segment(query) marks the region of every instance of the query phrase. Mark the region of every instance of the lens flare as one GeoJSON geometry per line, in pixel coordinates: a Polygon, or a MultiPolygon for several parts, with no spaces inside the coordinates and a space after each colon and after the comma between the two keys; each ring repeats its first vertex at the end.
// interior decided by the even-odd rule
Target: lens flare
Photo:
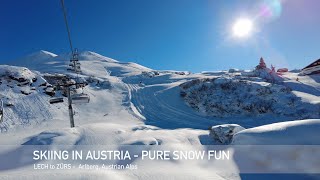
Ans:
{"type": "Polygon", "coordinates": [[[261,17],[267,20],[272,20],[277,18],[280,17],[280,16],[282,12],[282,4],[280,0],[266,0],[260,5],[259,12],[259,17],[261,17]]]}

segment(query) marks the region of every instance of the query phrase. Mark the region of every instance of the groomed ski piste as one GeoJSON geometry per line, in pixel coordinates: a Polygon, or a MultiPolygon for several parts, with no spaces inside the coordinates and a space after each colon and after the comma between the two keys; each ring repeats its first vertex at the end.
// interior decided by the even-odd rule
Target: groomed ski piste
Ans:
{"type": "MultiPolygon", "coordinates": [[[[51,146],[70,145],[75,148],[83,145],[91,148],[111,145],[120,148],[124,145],[165,145],[166,147],[190,150],[203,150],[205,145],[220,145],[225,143],[211,136],[215,126],[223,125],[229,130],[231,124],[236,124],[244,128],[234,133],[227,143],[233,145],[319,145],[320,119],[320,75],[299,76],[299,72],[292,72],[282,73],[281,78],[275,82],[268,82],[264,76],[253,76],[249,71],[235,72],[226,71],[195,73],[169,70],[154,70],[135,63],[122,62],[88,51],[80,52],[79,57],[82,73],[78,75],[67,70],[71,54],[56,55],[47,51],[40,51],[19,59],[10,61],[10,65],[0,65],[0,97],[4,103],[3,121],[0,125],[0,145],[5,145],[0,151],[0,161],[24,145],[46,145],[51,146]],[[90,96],[90,103],[73,105],[76,128],[70,128],[66,96],[63,103],[49,104],[52,86],[46,78],[47,76],[61,74],[80,79],[88,83],[82,91],[90,96]]],[[[185,163],[178,161],[164,161],[158,162],[134,160],[140,167],[138,171],[128,170],[88,171],[75,169],[66,171],[62,173],[46,170],[40,172],[28,170],[32,164],[26,164],[20,167],[12,167],[8,158],[8,169],[0,167],[0,179],[54,179],[58,178],[67,179],[204,179],[241,179],[241,170],[245,166],[250,167],[272,169],[276,168],[272,162],[266,163],[261,163],[262,159],[267,162],[268,157],[251,158],[252,164],[243,162],[234,154],[231,160],[223,164],[224,169],[228,171],[223,173],[204,162],[200,163],[185,163]]],[[[291,157],[280,157],[277,162],[279,169],[287,164],[303,173],[314,173],[317,167],[309,167],[294,165],[299,158],[287,160],[291,157]]],[[[314,174],[301,176],[307,178],[317,178],[314,174]]],[[[62,97],[61,92],[56,91],[54,97],[62,97]]],[[[318,152],[314,157],[320,157],[318,152]]],[[[287,154],[304,152],[292,152],[287,154]]]]}

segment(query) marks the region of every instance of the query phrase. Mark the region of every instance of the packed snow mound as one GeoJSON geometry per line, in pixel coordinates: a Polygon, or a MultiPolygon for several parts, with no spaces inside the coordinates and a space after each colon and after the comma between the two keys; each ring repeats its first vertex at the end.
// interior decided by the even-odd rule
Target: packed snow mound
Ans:
{"type": "Polygon", "coordinates": [[[320,104],[313,104],[306,102],[304,102],[291,91],[291,89],[281,85],[264,82],[245,80],[245,79],[230,77],[219,77],[217,78],[208,78],[189,81],[180,85],[181,90],[180,94],[188,105],[200,113],[208,116],[221,117],[243,116],[270,115],[292,117],[301,119],[314,118],[319,118],[320,116],[319,112],[320,104]]]}
{"type": "Polygon", "coordinates": [[[209,129],[210,133],[209,135],[216,141],[221,143],[222,144],[228,144],[232,141],[233,135],[245,129],[241,126],[236,124],[225,124],[223,125],[219,125],[213,126],[210,128],[209,129]]]}
{"type": "Polygon", "coordinates": [[[320,119],[310,119],[306,120],[300,120],[284,122],[276,123],[257,127],[244,130],[234,135],[233,139],[232,144],[237,145],[320,145],[319,133],[320,129],[320,119]]]}
{"type": "MultiPolygon", "coordinates": [[[[244,130],[234,135],[232,143],[234,150],[233,158],[238,165],[240,172],[271,173],[288,173],[293,174],[297,173],[306,174],[311,173],[313,174],[319,172],[319,159],[320,155],[319,146],[320,142],[319,137],[320,123],[320,119],[315,119],[311,120],[302,120],[283,122],[261,126],[244,130]]],[[[320,179],[315,177],[310,176],[308,177],[301,177],[298,179],[320,179]]]]}
{"type": "Polygon", "coordinates": [[[4,65],[0,65],[0,77],[3,77],[0,79],[7,77],[20,82],[28,81],[29,82],[35,81],[36,77],[36,74],[32,72],[27,68],[23,67],[12,66],[4,65]]]}

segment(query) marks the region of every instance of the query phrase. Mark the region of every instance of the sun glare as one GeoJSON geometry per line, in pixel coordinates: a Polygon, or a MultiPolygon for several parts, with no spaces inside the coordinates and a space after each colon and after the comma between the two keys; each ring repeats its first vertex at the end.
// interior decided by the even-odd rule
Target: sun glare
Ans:
{"type": "Polygon", "coordinates": [[[249,19],[238,19],[234,24],[232,29],[233,33],[233,34],[235,37],[239,37],[240,38],[249,36],[252,31],[253,27],[253,22],[249,19]]]}

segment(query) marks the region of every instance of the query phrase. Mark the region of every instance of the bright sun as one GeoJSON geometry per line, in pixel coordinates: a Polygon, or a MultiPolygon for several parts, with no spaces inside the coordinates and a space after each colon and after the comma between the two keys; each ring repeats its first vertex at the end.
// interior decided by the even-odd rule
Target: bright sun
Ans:
{"type": "Polygon", "coordinates": [[[248,36],[252,32],[253,26],[253,22],[251,20],[247,19],[238,19],[233,26],[232,30],[234,35],[235,36],[240,38],[248,36]]]}

